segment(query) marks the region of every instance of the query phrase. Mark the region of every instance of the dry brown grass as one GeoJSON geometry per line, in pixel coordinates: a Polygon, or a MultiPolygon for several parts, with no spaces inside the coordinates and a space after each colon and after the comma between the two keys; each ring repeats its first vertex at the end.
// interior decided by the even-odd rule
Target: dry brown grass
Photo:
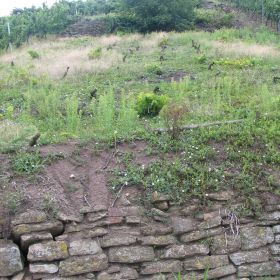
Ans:
{"type": "Polygon", "coordinates": [[[18,66],[27,67],[30,71],[36,75],[46,75],[55,80],[62,78],[65,71],[68,66],[70,67],[68,75],[69,77],[74,76],[78,73],[93,72],[95,73],[104,71],[121,62],[123,56],[131,46],[139,45],[141,50],[146,53],[153,51],[157,46],[160,39],[167,34],[164,33],[155,33],[145,36],[138,34],[134,34],[123,36],[112,35],[99,37],[62,38],[51,37],[46,40],[32,40],[29,44],[25,45],[11,53],[4,54],[0,58],[0,63],[9,63],[12,61],[18,66]],[[89,51],[93,48],[98,48],[102,47],[102,55],[100,59],[93,60],[89,60],[88,55],[89,51]],[[40,55],[40,59],[32,59],[27,52],[28,48],[37,51],[40,55]],[[113,48],[108,50],[108,46],[113,46],[113,48]]]}
{"type": "Polygon", "coordinates": [[[209,44],[213,47],[220,52],[225,53],[241,55],[256,56],[260,57],[277,56],[279,55],[279,51],[273,46],[264,45],[256,44],[252,44],[241,42],[234,42],[230,43],[219,41],[210,41],[209,44]]]}

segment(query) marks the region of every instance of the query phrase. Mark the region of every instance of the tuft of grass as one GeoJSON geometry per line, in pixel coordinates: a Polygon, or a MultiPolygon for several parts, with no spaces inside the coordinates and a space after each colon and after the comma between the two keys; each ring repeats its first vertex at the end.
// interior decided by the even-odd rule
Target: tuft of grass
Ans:
{"type": "Polygon", "coordinates": [[[101,58],[102,54],[102,48],[98,47],[100,48],[93,49],[89,51],[88,56],[90,60],[99,59],[101,58]]]}
{"type": "Polygon", "coordinates": [[[31,49],[27,51],[29,52],[28,53],[32,59],[39,59],[40,57],[39,53],[36,51],[31,49]]]}
{"type": "Polygon", "coordinates": [[[32,137],[38,133],[38,131],[36,127],[32,125],[25,124],[21,124],[6,120],[2,121],[0,121],[0,152],[7,152],[16,151],[23,147],[27,147],[32,137]]]}
{"type": "Polygon", "coordinates": [[[146,66],[146,70],[149,74],[153,74],[158,75],[158,76],[163,75],[164,72],[163,71],[160,65],[156,63],[151,63],[153,64],[150,64],[146,66]]]}

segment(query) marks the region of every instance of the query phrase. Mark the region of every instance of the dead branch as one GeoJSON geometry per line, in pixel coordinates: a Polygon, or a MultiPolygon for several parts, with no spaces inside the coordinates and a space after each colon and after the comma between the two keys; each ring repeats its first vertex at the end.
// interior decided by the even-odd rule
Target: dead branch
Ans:
{"type": "Polygon", "coordinates": [[[120,189],[115,198],[111,206],[111,207],[115,207],[114,206],[117,200],[120,196],[122,192],[125,185],[126,184],[123,184],[120,189]]]}
{"type": "MultiPolygon", "coordinates": [[[[238,120],[221,121],[213,122],[198,124],[193,124],[185,126],[178,127],[178,130],[182,131],[185,130],[189,130],[196,129],[213,126],[227,124],[231,124],[240,123],[244,122],[244,119],[236,119],[238,120]]],[[[167,128],[156,128],[158,129],[153,129],[152,131],[160,133],[169,132],[173,129],[167,128]]]]}

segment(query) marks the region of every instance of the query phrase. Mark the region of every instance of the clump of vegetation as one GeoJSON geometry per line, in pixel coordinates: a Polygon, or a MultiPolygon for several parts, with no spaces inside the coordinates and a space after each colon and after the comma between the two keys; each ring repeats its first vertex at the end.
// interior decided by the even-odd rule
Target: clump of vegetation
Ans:
{"type": "Polygon", "coordinates": [[[159,41],[158,46],[161,48],[166,48],[167,47],[169,42],[169,38],[165,36],[159,41]]]}
{"type": "Polygon", "coordinates": [[[146,69],[148,73],[152,74],[159,75],[159,76],[163,74],[163,71],[160,65],[156,63],[152,63],[154,64],[150,64],[146,66],[146,69]]]}
{"type": "Polygon", "coordinates": [[[4,121],[0,121],[0,152],[4,152],[15,151],[25,146],[28,146],[31,139],[38,131],[36,127],[32,125],[15,123],[9,120],[2,120],[4,121]]]}
{"type": "Polygon", "coordinates": [[[226,58],[222,58],[218,60],[215,60],[214,63],[218,65],[226,66],[230,66],[238,68],[251,67],[255,66],[257,64],[257,60],[255,58],[247,57],[243,57],[241,58],[234,59],[226,58]]]}
{"type": "Polygon", "coordinates": [[[37,152],[35,153],[30,153],[24,152],[22,153],[18,153],[12,160],[11,165],[14,170],[18,173],[23,174],[33,174],[39,172],[42,168],[45,162],[45,161],[37,152]]]}
{"type": "Polygon", "coordinates": [[[89,51],[88,56],[90,60],[99,59],[101,58],[102,54],[102,48],[98,47],[100,48],[93,49],[89,51]]]}
{"type": "Polygon", "coordinates": [[[33,50],[29,49],[31,50],[28,50],[28,53],[32,59],[39,59],[40,57],[39,53],[37,51],[33,50]]]}
{"type": "Polygon", "coordinates": [[[232,27],[233,15],[232,13],[227,13],[220,11],[212,9],[208,9],[198,8],[200,9],[195,9],[195,20],[196,24],[203,27],[211,28],[232,27]]]}
{"type": "Polygon", "coordinates": [[[152,93],[142,93],[138,95],[136,104],[136,108],[138,113],[141,117],[146,116],[152,117],[157,116],[163,107],[167,102],[168,98],[164,95],[159,95],[152,93]]]}
{"type": "Polygon", "coordinates": [[[207,62],[207,56],[205,54],[201,54],[201,55],[195,57],[195,59],[199,64],[203,64],[207,62]]]}
{"type": "Polygon", "coordinates": [[[17,212],[18,212],[24,201],[24,198],[22,193],[18,191],[10,193],[7,193],[5,196],[3,200],[5,208],[9,211],[10,214],[14,214],[17,212]]]}
{"type": "Polygon", "coordinates": [[[160,113],[160,114],[164,121],[166,128],[167,126],[168,133],[170,133],[173,139],[177,139],[179,135],[180,131],[180,129],[189,110],[186,104],[182,102],[181,103],[175,102],[168,102],[163,108],[160,113]]]}

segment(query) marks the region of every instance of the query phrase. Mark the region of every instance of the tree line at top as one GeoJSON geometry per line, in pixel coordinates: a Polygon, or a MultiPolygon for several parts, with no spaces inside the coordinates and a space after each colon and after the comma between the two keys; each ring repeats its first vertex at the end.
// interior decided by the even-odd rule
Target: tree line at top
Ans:
{"type": "Polygon", "coordinates": [[[192,25],[194,18],[193,10],[198,4],[200,0],[102,0],[80,0],[76,1],[72,0],[59,0],[50,8],[44,4],[38,8],[34,7],[21,9],[14,9],[8,17],[0,17],[0,49],[8,49],[9,43],[11,43],[18,48],[22,43],[27,42],[32,35],[41,38],[46,37],[47,34],[58,34],[70,25],[77,21],[81,18],[87,16],[100,16],[108,26],[108,33],[119,31],[129,32],[134,31],[143,32],[179,30],[184,30],[192,25]],[[8,22],[12,33],[8,34],[8,22]]]}

